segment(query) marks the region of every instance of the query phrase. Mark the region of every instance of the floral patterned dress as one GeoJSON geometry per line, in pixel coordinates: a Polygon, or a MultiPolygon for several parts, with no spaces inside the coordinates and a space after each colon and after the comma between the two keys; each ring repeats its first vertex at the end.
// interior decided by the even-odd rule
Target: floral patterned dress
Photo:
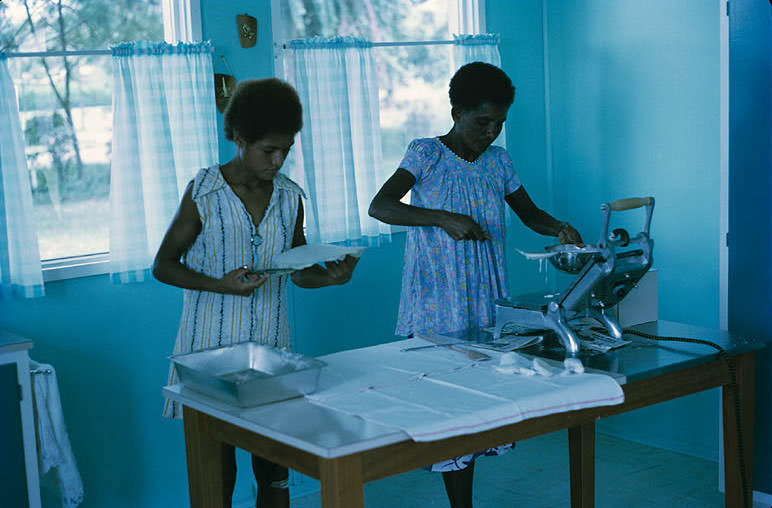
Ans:
{"type": "Polygon", "coordinates": [[[411,204],[419,207],[444,210],[470,216],[491,236],[491,241],[455,240],[440,227],[411,227],[407,234],[399,313],[396,334],[406,336],[423,331],[441,333],[488,326],[493,322],[495,299],[507,296],[504,244],[505,238],[505,197],[519,188],[520,183],[507,150],[492,145],[472,163],[459,157],[435,137],[411,141],[400,166],[415,176],[416,182],[412,189],[411,204]]]}
{"type": "MultiPolygon", "coordinates": [[[[444,210],[472,217],[491,237],[490,241],[455,240],[440,227],[411,227],[407,234],[399,312],[396,335],[408,336],[422,331],[440,333],[490,326],[494,319],[494,301],[507,295],[504,243],[505,239],[505,197],[520,188],[520,183],[507,150],[497,146],[490,146],[473,162],[462,159],[443,144],[439,138],[425,138],[412,141],[400,165],[417,179],[411,191],[411,204],[419,207],[444,210]]],[[[499,455],[514,447],[513,443],[439,462],[424,468],[436,472],[458,471],[465,468],[479,456],[499,455]]]]}

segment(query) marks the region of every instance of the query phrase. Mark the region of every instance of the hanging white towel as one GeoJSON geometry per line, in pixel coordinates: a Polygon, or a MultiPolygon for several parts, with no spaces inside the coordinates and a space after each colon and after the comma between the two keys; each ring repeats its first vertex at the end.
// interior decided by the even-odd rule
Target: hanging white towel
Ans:
{"type": "Polygon", "coordinates": [[[55,369],[50,364],[43,364],[30,360],[30,370],[40,372],[32,375],[32,387],[37,435],[39,468],[41,478],[51,471],[62,499],[62,508],[75,508],[83,501],[84,491],[82,482],[71,447],[64,421],[58,386],[55,369]]]}

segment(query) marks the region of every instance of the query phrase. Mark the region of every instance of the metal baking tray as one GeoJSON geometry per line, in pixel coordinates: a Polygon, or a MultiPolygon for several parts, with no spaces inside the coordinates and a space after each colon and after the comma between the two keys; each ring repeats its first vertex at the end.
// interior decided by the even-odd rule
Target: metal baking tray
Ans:
{"type": "Polygon", "coordinates": [[[321,369],[326,363],[318,359],[252,342],[245,342],[239,344],[196,352],[173,355],[168,357],[174,364],[180,380],[184,386],[222,401],[241,407],[249,407],[301,396],[312,392],[316,389],[321,369]]]}

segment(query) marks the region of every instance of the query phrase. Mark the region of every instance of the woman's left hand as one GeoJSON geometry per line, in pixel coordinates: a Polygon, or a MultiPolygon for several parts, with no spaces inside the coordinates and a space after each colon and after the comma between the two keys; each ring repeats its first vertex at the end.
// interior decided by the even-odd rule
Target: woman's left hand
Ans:
{"type": "Polygon", "coordinates": [[[564,223],[564,225],[560,229],[557,236],[561,244],[575,244],[581,247],[584,245],[580,233],[568,223],[564,223]]]}
{"type": "Polygon", "coordinates": [[[336,284],[339,285],[347,283],[351,278],[355,267],[359,260],[358,257],[347,255],[343,260],[327,262],[325,264],[328,276],[332,284],[336,284]]]}

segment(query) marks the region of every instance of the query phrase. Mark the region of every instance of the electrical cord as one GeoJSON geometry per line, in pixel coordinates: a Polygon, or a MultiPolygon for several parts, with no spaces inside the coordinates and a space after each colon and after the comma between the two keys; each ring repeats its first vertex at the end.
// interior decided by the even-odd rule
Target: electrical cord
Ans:
{"type": "Polygon", "coordinates": [[[735,364],[733,360],[722,347],[708,340],[681,337],[659,336],[627,328],[622,331],[625,333],[659,341],[683,342],[700,344],[712,347],[717,350],[719,357],[725,362],[730,378],[730,386],[732,391],[734,402],[734,410],[737,429],[738,455],[742,489],[742,506],[745,508],[751,508],[747,494],[748,490],[748,486],[745,466],[742,427],[740,416],[740,412],[739,393],[737,385],[735,364]]]}

